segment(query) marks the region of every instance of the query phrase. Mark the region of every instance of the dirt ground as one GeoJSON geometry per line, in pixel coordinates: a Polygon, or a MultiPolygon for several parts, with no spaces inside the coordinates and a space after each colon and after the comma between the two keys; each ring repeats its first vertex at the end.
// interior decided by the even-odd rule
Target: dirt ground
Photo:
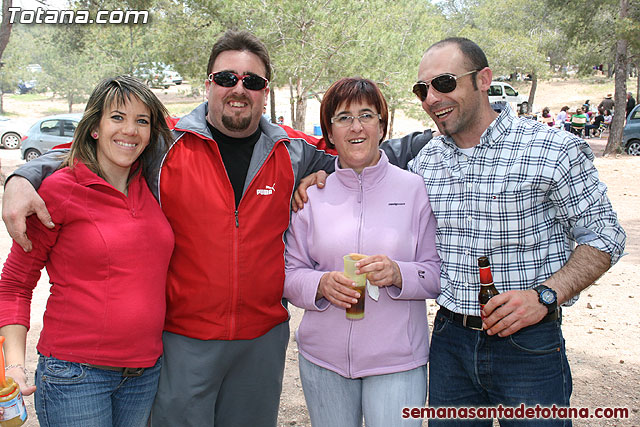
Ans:
{"type": "MultiPolygon", "coordinates": [[[[597,156],[595,163],[601,179],[609,188],[609,196],[627,234],[626,255],[608,272],[592,286],[583,292],[578,302],[573,306],[564,310],[563,328],[573,379],[572,406],[582,408],[628,408],[628,419],[602,419],[574,420],[574,426],[640,426],[640,311],[637,307],[640,300],[637,269],[640,264],[640,220],[637,212],[640,207],[640,157],[620,156],[604,158],[600,156],[606,141],[592,138],[589,142],[597,156]]],[[[291,326],[292,334],[288,349],[278,426],[310,426],[300,382],[297,364],[297,346],[292,336],[303,314],[293,306],[291,326]]],[[[32,326],[29,336],[27,365],[32,372],[35,368],[36,358],[35,348],[48,293],[48,279],[45,271],[34,294],[32,310],[32,326]]],[[[0,150],[2,172],[6,174],[22,163],[18,151],[0,150]]],[[[28,116],[19,111],[28,111],[32,114],[40,112],[49,101],[27,106],[7,100],[4,105],[22,117],[28,116]]],[[[9,251],[11,241],[4,227],[0,225],[0,259],[4,260],[9,251]]],[[[29,415],[28,427],[38,426],[33,406],[33,397],[26,397],[29,415]]],[[[398,129],[407,132],[424,125],[416,121],[405,120],[398,129]]],[[[575,103],[590,96],[593,102],[603,96],[587,92],[587,97],[581,92],[575,103]]],[[[428,304],[430,324],[438,307],[431,300],[428,304]]],[[[576,82],[576,87],[563,85],[561,93],[576,93],[580,84],[576,82]]],[[[555,87],[549,87],[549,104],[558,97],[555,87]]],[[[547,100],[541,95],[542,106],[547,100]]],[[[544,92],[544,85],[539,89],[544,92]]]]}

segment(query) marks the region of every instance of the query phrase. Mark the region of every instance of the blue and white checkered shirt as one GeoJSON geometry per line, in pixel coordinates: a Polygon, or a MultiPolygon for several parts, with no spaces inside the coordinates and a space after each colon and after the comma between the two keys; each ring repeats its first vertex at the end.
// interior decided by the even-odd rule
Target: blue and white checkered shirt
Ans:
{"type": "Polygon", "coordinates": [[[477,297],[480,286],[477,257],[489,256],[495,285],[500,292],[529,289],[543,282],[566,263],[576,244],[587,244],[611,255],[611,264],[617,262],[623,251],[626,237],[606,194],[606,185],[599,181],[593,162],[594,155],[586,142],[570,134],[530,120],[517,118],[508,107],[491,124],[468,156],[461,151],[450,137],[439,136],[431,140],[409,164],[409,170],[424,177],[432,208],[438,222],[436,238],[439,253],[443,261],[441,272],[441,293],[436,302],[454,312],[473,315],[480,315],[477,297]]]}

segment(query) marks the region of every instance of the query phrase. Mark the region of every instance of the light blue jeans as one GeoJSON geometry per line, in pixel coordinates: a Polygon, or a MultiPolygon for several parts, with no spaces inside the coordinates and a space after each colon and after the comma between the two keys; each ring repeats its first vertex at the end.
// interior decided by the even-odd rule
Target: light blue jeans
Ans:
{"type": "Polygon", "coordinates": [[[361,427],[363,418],[367,427],[392,427],[396,426],[407,427],[411,426],[418,427],[422,425],[422,419],[402,419],[402,407],[423,407],[426,401],[427,381],[427,368],[423,366],[407,371],[389,374],[371,376],[355,379],[346,378],[332,371],[311,363],[299,353],[299,368],[304,393],[311,421],[313,427],[361,427]]]}
{"type": "Polygon", "coordinates": [[[154,367],[147,368],[140,377],[125,377],[119,372],[93,368],[83,364],[66,361],[41,355],[37,366],[35,384],[37,388],[35,394],[35,405],[40,427],[146,427],[157,388],[162,362],[161,357],[154,367]]]}

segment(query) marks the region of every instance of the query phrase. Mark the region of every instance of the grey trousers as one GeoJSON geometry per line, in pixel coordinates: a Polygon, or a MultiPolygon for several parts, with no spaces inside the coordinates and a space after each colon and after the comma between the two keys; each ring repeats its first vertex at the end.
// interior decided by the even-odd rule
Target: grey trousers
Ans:
{"type": "Polygon", "coordinates": [[[289,321],[273,328],[263,336],[250,340],[199,340],[167,332],[163,333],[164,361],[160,376],[159,387],[152,410],[151,427],[276,427],[279,403],[282,386],[286,350],[289,338],[289,321]]]}

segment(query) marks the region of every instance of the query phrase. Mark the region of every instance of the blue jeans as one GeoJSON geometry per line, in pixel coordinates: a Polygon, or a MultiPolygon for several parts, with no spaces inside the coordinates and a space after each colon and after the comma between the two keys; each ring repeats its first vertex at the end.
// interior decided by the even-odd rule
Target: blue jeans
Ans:
{"type": "Polygon", "coordinates": [[[127,427],[146,426],[157,388],[162,358],[152,367],[146,369],[140,377],[124,377],[119,372],[99,369],[78,363],[65,361],[40,355],[36,372],[35,381],[37,388],[35,394],[35,405],[40,427],[109,427],[116,426],[127,427]]]}
{"type": "Polygon", "coordinates": [[[366,427],[386,427],[405,426],[421,427],[422,419],[402,419],[402,407],[423,407],[426,399],[427,377],[426,365],[411,370],[383,375],[376,375],[354,379],[346,378],[330,370],[321,367],[309,361],[299,354],[299,366],[302,385],[311,421],[312,427],[362,427],[363,414],[366,427]]]}
{"type": "MultiPolygon", "coordinates": [[[[523,329],[508,337],[488,336],[485,332],[468,329],[437,314],[434,324],[430,353],[429,370],[429,407],[494,407],[501,404],[505,407],[519,407],[521,403],[533,408],[538,404],[543,407],[550,407],[554,404],[559,407],[568,407],[572,388],[572,380],[559,320],[535,325],[523,329]]],[[[571,420],[552,419],[548,420],[536,419],[520,420],[500,419],[500,426],[526,425],[531,426],[571,426],[571,420]]],[[[492,427],[492,420],[476,420],[471,421],[453,420],[448,421],[432,419],[428,422],[430,426],[453,425],[492,427]]]]}

